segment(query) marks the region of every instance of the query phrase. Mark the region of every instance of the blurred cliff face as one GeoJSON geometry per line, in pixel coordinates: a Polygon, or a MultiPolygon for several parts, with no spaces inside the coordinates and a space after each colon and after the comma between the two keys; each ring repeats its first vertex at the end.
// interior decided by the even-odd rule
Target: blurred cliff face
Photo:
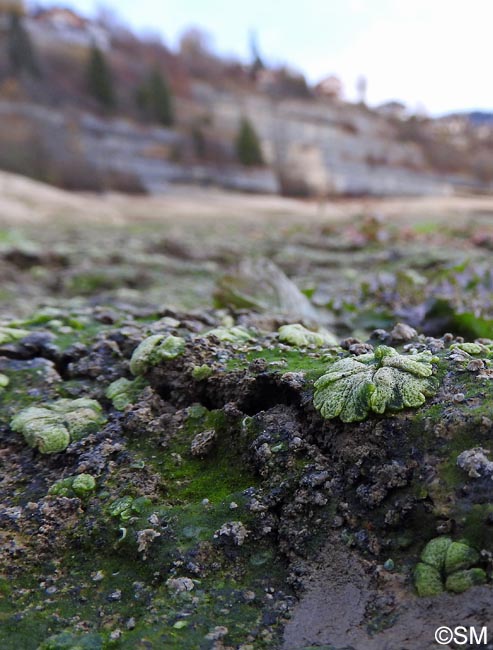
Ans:
{"type": "Polygon", "coordinates": [[[375,110],[341,101],[342,85],[333,75],[311,88],[302,75],[285,67],[268,67],[254,46],[249,65],[216,56],[205,33],[193,28],[184,34],[176,51],[172,51],[155,39],[137,37],[108,14],[91,21],[66,8],[40,9],[26,14],[21,2],[0,2],[0,167],[67,188],[99,191],[113,189],[131,192],[162,192],[170,182],[210,183],[234,189],[299,196],[440,194],[452,192],[456,188],[488,190],[493,180],[493,128],[490,122],[477,124],[466,116],[434,120],[408,116],[404,106],[394,101],[375,110]]]}

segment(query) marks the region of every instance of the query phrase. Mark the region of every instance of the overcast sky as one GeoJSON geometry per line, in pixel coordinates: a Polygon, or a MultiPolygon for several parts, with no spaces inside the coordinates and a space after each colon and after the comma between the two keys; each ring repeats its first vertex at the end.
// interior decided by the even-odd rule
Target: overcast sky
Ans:
{"type": "MultiPolygon", "coordinates": [[[[412,108],[422,105],[432,114],[475,108],[493,110],[493,81],[489,66],[493,60],[493,0],[170,0],[108,0],[105,5],[116,10],[123,20],[137,31],[149,29],[160,33],[167,44],[174,47],[184,29],[192,25],[201,27],[210,33],[217,51],[247,58],[249,30],[255,30],[263,57],[270,62],[287,62],[305,73],[311,82],[331,73],[337,74],[343,81],[347,98],[352,99],[355,94],[355,82],[359,75],[366,76],[368,83],[367,99],[372,105],[391,99],[400,99],[412,108]]],[[[72,6],[90,15],[100,2],[96,0],[66,0],[65,4],[72,6]]]]}

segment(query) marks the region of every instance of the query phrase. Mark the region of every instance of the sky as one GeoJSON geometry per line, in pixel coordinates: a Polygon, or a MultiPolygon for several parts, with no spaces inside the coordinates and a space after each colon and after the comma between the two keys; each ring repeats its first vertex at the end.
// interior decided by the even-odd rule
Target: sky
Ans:
{"type": "MultiPolygon", "coordinates": [[[[255,31],[262,58],[271,63],[284,62],[303,72],[312,83],[330,74],[336,74],[343,82],[347,99],[355,99],[356,80],[362,75],[367,78],[367,102],[372,105],[393,99],[403,101],[411,110],[422,109],[433,115],[469,109],[493,110],[493,81],[489,72],[493,54],[493,0],[163,0],[107,0],[103,5],[112,9],[137,32],[150,31],[159,33],[167,45],[173,47],[178,43],[180,34],[189,26],[199,27],[210,33],[215,51],[249,60],[249,32],[255,31]]],[[[102,4],[99,0],[65,0],[65,4],[89,16],[102,4]]]]}

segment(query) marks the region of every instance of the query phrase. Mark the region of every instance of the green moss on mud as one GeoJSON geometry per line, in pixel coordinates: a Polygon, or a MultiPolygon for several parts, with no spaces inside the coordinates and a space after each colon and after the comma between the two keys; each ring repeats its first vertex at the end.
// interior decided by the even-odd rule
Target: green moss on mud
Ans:
{"type": "MultiPolygon", "coordinates": [[[[143,501],[142,507],[126,520],[108,515],[106,506],[100,510],[94,502],[89,509],[92,531],[83,519],[73,533],[73,548],[55,557],[51,565],[17,566],[16,587],[23,586],[24,592],[14,605],[9,598],[0,602],[0,645],[7,650],[16,649],[35,650],[44,640],[67,629],[73,633],[73,620],[88,622],[88,633],[107,640],[110,632],[119,628],[121,635],[115,648],[132,650],[145,640],[152,647],[171,647],[177,650],[198,650],[204,646],[204,637],[216,626],[225,626],[230,630],[225,639],[229,644],[240,644],[249,632],[260,624],[266,587],[284,588],[286,567],[272,541],[250,544],[248,540],[227,556],[215,546],[214,533],[227,521],[240,519],[248,529],[252,521],[241,492],[259,480],[240,462],[240,451],[227,436],[229,430],[223,413],[197,406],[189,408],[189,416],[165,453],[149,439],[143,444],[135,440],[130,447],[131,454],[161,474],[166,486],[165,493],[158,499],[143,501]],[[168,575],[187,575],[186,561],[181,568],[173,568],[175,560],[187,558],[192,562],[197,553],[208,555],[207,564],[216,567],[196,579],[194,591],[176,594],[166,586],[164,577],[168,575]],[[189,453],[190,442],[198,431],[213,427],[218,435],[218,448],[209,458],[195,459],[189,453]],[[146,560],[138,550],[137,531],[148,528],[151,514],[159,523],[159,543],[151,544],[146,560]],[[46,574],[56,574],[56,592],[48,594],[39,585],[46,574]],[[171,454],[179,454],[183,461],[175,465],[171,454]],[[234,511],[229,507],[233,500],[237,506],[234,511]],[[17,625],[20,615],[24,625],[17,625]]],[[[113,495],[120,484],[117,473],[104,487],[113,495]]],[[[255,649],[272,647],[272,639],[257,640],[255,649]]],[[[114,497],[108,496],[105,500],[110,504],[114,497]]]]}
{"type": "Polygon", "coordinates": [[[203,407],[197,405],[189,408],[189,416],[184,425],[175,435],[164,453],[154,446],[152,441],[139,439],[131,442],[129,446],[136,458],[152,466],[155,471],[162,476],[170,502],[197,502],[205,498],[209,499],[212,503],[217,503],[257,483],[258,479],[247,467],[242,458],[241,444],[237,445],[228,437],[224,413],[220,410],[209,411],[203,407]],[[190,446],[195,434],[208,429],[215,429],[217,437],[217,443],[211,453],[204,458],[193,457],[190,452],[190,446]]]}
{"type": "Polygon", "coordinates": [[[239,353],[236,357],[229,359],[226,365],[226,370],[233,370],[246,369],[252,361],[259,359],[265,360],[268,372],[277,372],[282,374],[286,372],[304,372],[308,380],[315,380],[326,370],[329,360],[338,359],[336,351],[333,355],[325,355],[318,353],[308,353],[295,349],[285,349],[274,346],[260,350],[255,349],[243,353],[239,353]]]}

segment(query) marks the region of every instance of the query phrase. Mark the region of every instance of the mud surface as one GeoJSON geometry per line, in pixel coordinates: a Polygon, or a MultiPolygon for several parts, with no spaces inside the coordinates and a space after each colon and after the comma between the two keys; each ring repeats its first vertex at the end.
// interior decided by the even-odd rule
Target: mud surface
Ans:
{"type": "MultiPolygon", "coordinates": [[[[479,636],[483,627],[491,628],[491,617],[493,610],[493,592],[491,587],[474,587],[465,594],[455,595],[445,594],[432,598],[414,598],[406,592],[405,586],[399,576],[386,575],[383,569],[375,576],[369,564],[340,544],[337,538],[332,537],[326,547],[321,550],[317,560],[308,566],[304,592],[289,621],[285,627],[282,650],[298,650],[309,647],[320,647],[332,650],[416,650],[433,650],[440,646],[435,642],[435,631],[443,625],[453,629],[458,625],[475,628],[479,636]],[[385,616],[376,620],[374,613],[379,601],[384,603],[385,616]]],[[[448,643],[445,647],[460,647],[448,643]]],[[[481,647],[493,647],[484,643],[481,647]]]]}
{"type": "Polygon", "coordinates": [[[158,199],[40,195],[42,206],[25,202],[21,219],[11,208],[21,200],[10,182],[0,232],[0,463],[0,645],[7,650],[125,649],[134,650],[298,650],[302,648],[419,650],[436,647],[432,636],[437,625],[492,625],[493,484],[489,473],[493,428],[493,229],[488,199],[445,203],[359,202],[321,206],[254,197],[208,196],[158,199]],[[405,356],[428,353],[435,387],[416,408],[403,408],[396,394],[385,412],[372,412],[362,421],[325,420],[314,406],[315,381],[339,360],[369,356],[382,345],[405,356]],[[483,585],[421,598],[416,593],[416,567],[428,542],[444,537],[473,549],[473,568],[483,585]],[[301,322],[312,331],[327,328],[319,343],[281,340],[279,327],[301,322]],[[99,403],[95,426],[84,421],[91,413],[75,409],[80,399],[99,403]],[[66,445],[49,454],[50,435],[63,427],[66,445]],[[28,408],[49,410],[35,413],[34,428],[21,425],[28,408]]]}

